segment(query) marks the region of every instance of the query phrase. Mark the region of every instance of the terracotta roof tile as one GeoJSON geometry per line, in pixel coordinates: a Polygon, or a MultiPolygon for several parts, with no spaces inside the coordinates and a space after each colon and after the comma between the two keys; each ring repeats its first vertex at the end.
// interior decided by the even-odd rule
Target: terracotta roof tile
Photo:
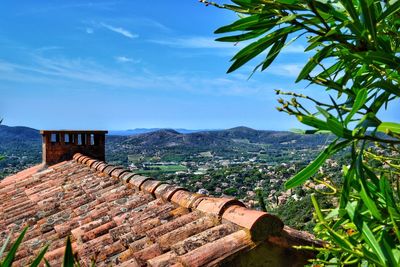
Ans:
{"type": "Polygon", "coordinates": [[[198,203],[195,208],[201,211],[206,212],[212,213],[221,216],[225,212],[227,208],[233,205],[241,206],[245,207],[243,206],[245,205],[236,199],[232,198],[214,198],[209,197],[205,198],[202,198],[198,203]]]}
{"type": "Polygon", "coordinates": [[[179,190],[172,194],[171,198],[170,196],[170,201],[186,208],[192,208],[194,203],[199,199],[205,197],[205,195],[194,193],[192,193],[186,190],[179,190]]]}
{"type": "Polygon", "coordinates": [[[186,266],[194,266],[192,267],[202,266],[215,262],[221,261],[226,258],[244,249],[247,249],[255,245],[251,240],[249,234],[244,230],[240,230],[233,233],[215,241],[204,245],[189,252],[179,257],[180,261],[186,266]]]}
{"type": "Polygon", "coordinates": [[[157,188],[158,187],[163,184],[165,184],[165,182],[154,180],[146,180],[141,186],[141,190],[151,194],[153,194],[157,188]]]}
{"type": "Polygon", "coordinates": [[[145,181],[150,180],[151,180],[151,178],[143,176],[138,175],[133,177],[129,180],[129,184],[133,185],[135,188],[140,189],[140,188],[145,181]]]}
{"type": "Polygon", "coordinates": [[[212,198],[190,192],[178,186],[166,184],[148,177],[133,174],[126,169],[95,160],[77,153],[73,160],[60,163],[45,169],[40,165],[0,181],[0,244],[13,229],[13,239],[26,225],[30,226],[17,257],[15,266],[25,266],[33,256],[46,244],[51,244],[45,258],[55,266],[59,266],[64,252],[65,238],[69,234],[83,267],[90,263],[91,258],[96,257],[98,266],[118,265],[123,266],[199,266],[217,263],[236,253],[247,250],[268,239],[282,242],[270,235],[278,233],[282,230],[283,225],[279,219],[266,213],[246,209],[242,203],[234,199],[212,198]]]}

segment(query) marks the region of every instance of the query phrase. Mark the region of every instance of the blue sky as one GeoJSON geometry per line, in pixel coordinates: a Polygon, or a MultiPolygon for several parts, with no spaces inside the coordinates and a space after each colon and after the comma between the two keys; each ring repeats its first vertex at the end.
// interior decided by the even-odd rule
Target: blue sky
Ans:
{"type": "MultiPolygon", "coordinates": [[[[310,56],[302,52],[302,44],[293,44],[283,53],[269,71],[255,74],[249,81],[250,65],[228,76],[229,60],[242,45],[213,42],[216,37],[213,33],[215,29],[236,19],[233,13],[206,6],[195,0],[175,1],[158,0],[144,1],[97,1],[89,2],[80,0],[60,1],[7,1],[0,3],[0,115],[6,125],[22,125],[43,129],[121,129],[161,127],[197,129],[214,129],[227,128],[243,125],[259,129],[287,129],[300,126],[295,119],[275,111],[276,99],[273,89],[302,89],[305,85],[295,85],[294,80],[302,65],[310,56]]],[[[306,92],[322,97],[321,91],[310,88],[306,92]]],[[[396,114],[390,113],[387,118],[395,118],[396,114]]]]}

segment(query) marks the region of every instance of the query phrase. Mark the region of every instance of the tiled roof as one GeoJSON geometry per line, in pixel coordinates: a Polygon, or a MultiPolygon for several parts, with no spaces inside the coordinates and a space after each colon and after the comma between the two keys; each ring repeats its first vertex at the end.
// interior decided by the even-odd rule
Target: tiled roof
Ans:
{"type": "Polygon", "coordinates": [[[235,256],[251,250],[266,242],[274,242],[281,245],[289,240],[282,237],[283,223],[276,217],[260,211],[247,209],[242,203],[234,199],[209,197],[192,193],[178,186],[171,185],[129,172],[128,170],[86,157],[77,153],[73,160],[63,162],[48,168],[37,166],[10,177],[0,182],[0,245],[13,230],[14,239],[25,226],[30,227],[17,255],[15,266],[26,266],[45,244],[51,244],[45,258],[54,266],[60,266],[67,236],[71,236],[73,250],[77,252],[83,267],[89,263],[92,257],[96,257],[98,266],[118,265],[123,266],[206,266],[222,265],[235,256]]]}

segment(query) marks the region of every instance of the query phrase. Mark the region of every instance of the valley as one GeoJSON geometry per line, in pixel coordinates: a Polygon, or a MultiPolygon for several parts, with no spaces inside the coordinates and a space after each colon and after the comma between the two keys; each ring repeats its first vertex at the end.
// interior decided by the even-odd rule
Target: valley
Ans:
{"type": "MultiPolygon", "coordinates": [[[[156,129],[152,131],[127,136],[121,135],[108,135],[106,141],[106,158],[109,163],[125,166],[134,172],[186,187],[191,191],[213,196],[228,196],[237,198],[250,207],[260,209],[265,209],[287,220],[288,224],[300,229],[312,230],[311,216],[311,205],[308,195],[317,185],[312,183],[297,189],[286,191],[283,186],[284,182],[306,165],[320,152],[331,139],[330,135],[303,135],[281,131],[262,131],[244,127],[238,127],[230,129],[183,133],[169,129],[156,129]]],[[[0,155],[6,156],[0,163],[0,170],[1,178],[41,162],[41,137],[38,130],[22,127],[10,127],[2,125],[0,129],[0,155]]],[[[337,159],[329,161],[326,165],[328,176],[335,180],[335,174],[340,174],[341,156],[337,159]]],[[[330,202],[326,200],[328,206],[330,202]]]]}

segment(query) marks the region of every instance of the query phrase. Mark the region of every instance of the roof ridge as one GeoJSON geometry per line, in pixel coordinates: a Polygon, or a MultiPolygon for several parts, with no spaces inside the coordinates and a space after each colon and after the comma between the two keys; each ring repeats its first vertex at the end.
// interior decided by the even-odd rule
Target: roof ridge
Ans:
{"type": "Polygon", "coordinates": [[[174,203],[191,210],[198,210],[202,212],[216,215],[223,219],[238,225],[248,230],[253,241],[263,241],[272,235],[280,234],[283,230],[284,224],[277,216],[264,212],[247,208],[242,202],[234,198],[225,198],[209,197],[203,194],[193,193],[182,187],[153,179],[153,178],[136,174],[127,169],[100,161],[84,155],[80,153],[75,153],[73,159],[77,162],[88,166],[93,169],[116,179],[120,180],[129,187],[132,187],[144,192],[151,194],[156,198],[160,198],[166,201],[174,203]]]}

